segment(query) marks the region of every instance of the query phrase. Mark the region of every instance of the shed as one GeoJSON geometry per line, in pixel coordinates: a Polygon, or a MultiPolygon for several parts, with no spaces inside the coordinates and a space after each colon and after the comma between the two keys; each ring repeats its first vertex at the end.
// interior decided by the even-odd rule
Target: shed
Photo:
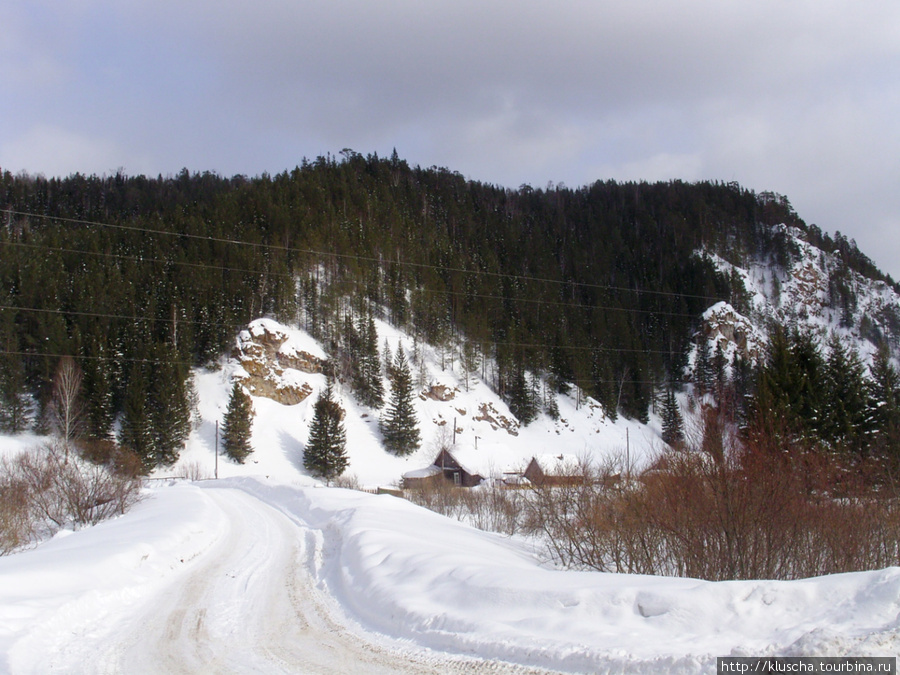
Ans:
{"type": "Polygon", "coordinates": [[[584,472],[580,461],[577,456],[569,454],[550,454],[534,455],[522,475],[535,485],[570,485],[579,483],[584,480],[584,472]]]}
{"type": "Polygon", "coordinates": [[[441,479],[441,469],[434,465],[431,465],[427,467],[407,472],[402,475],[402,480],[401,484],[404,489],[420,489],[432,484],[441,479]]]}
{"type": "Polygon", "coordinates": [[[402,483],[405,488],[412,489],[424,487],[439,480],[441,476],[454,485],[462,487],[473,487],[479,485],[485,478],[447,450],[441,450],[431,465],[425,468],[412,471],[403,474],[402,483]]]}

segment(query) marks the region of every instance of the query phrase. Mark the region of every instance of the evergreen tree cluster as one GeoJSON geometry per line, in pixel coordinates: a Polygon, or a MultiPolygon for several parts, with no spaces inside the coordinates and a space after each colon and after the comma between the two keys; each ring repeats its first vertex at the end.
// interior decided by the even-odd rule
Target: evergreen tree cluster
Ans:
{"type": "Polygon", "coordinates": [[[825,443],[828,447],[861,455],[876,453],[900,461],[900,438],[896,432],[900,427],[900,376],[891,361],[890,353],[886,345],[882,346],[868,372],[856,353],[849,350],[835,334],[828,340],[824,354],[810,334],[796,331],[790,333],[780,328],[773,333],[765,362],[759,370],[751,405],[755,419],[778,421],[778,427],[790,429],[800,437],[825,443]]]}
{"type": "MultiPolygon", "coordinates": [[[[597,183],[580,188],[521,186],[517,191],[472,181],[445,169],[412,167],[398,157],[364,156],[348,150],[339,157],[325,156],[274,176],[230,177],[184,171],[171,177],[73,175],[63,179],[0,173],[0,425],[12,430],[43,417],[59,357],[71,355],[83,370],[90,436],[109,438],[116,420],[122,422],[119,441],[137,450],[149,467],[175,460],[189,420],[185,405],[190,367],[213,363],[247,322],[264,314],[302,325],[338,357],[338,375],[367,407],[382,408],[385,396],[373,319],[384,319],[437,348],[446,361],[459,359],[468,380],[476,374],[499,392],[524,423],[540,412],[549,388],[563,393],[570,384],[599,400],[608,412],[643,420],[667,373],[682,372],[701,311],[720,298],[739,306],[746,292],[734,277],[720,274],[709,259],[693,254],[699,249],[716,251],[737,263],[749,256],[767,256],[786,265],[794,254],[789,239],[772,226],[781,222],[805,229],[811,238],[824,236],[801,221],[784,197],[756,193],[729,182],[597,183]]],[[[871,265],[850,242],[839,239],[847,268],[860,271],[871,265]]],[[[398,416],[393,398],[383,420],[398,416]]],[[[414,444],[398,440],[399,453],[414,444]]]]}

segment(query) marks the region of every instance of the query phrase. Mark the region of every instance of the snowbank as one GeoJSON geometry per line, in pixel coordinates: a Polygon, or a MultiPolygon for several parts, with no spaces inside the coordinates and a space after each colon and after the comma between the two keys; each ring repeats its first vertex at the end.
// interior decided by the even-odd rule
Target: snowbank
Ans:
{"type": "Polygon", "coordinates": [[[244,479],[228,482],[280,508],[289,517],[322,533],[316,578],[369,628],[435,649],[572,671],[641,670],[651,666],[693,672],[713,666],[717,655],[895,655],[900,647],[900,568],[790,582],[761,581],[712,583],[697,580],[550,570],[541,567],[526,549],[500,536],[475,530],[395,498],[335,490],[299,489],[244,479]]]}

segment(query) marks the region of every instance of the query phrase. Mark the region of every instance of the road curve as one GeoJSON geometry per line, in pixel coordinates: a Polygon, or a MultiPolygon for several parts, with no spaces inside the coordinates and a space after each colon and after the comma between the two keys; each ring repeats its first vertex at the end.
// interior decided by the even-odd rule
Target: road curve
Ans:
{"type": "Polygon", "coordinates": [[[39,667],[49,672],[84,673],[338,673],[513,673],[519,675],[549,671],[506,663],[433,652],[363,630],[343,613],[334,599],[316,586],[306,567],[316,536],[264,502],[240,490],[214,487],[205,491],[228,520],[220,539],[159,592],[112,613],[116,626],[75,632],[69,640],[48,647],[39,667]]]}

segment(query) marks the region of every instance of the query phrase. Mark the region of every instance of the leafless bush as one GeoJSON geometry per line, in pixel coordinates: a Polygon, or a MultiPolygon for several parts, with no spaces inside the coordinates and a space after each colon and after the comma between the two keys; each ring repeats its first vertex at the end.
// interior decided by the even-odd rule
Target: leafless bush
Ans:
{"type": "Polygon", "coordinates": [[[701,410],[700,425],[689,432],[683,446],[661,450],[651,468],[637,475],[619,458],[598,466],[585,461],[569,476],[557,477],[524,490],[507,490],[496,487],[458,488],[441,479],[405,494],[416,503],[479,528],[534,537],[550,561],[565,567],[629,573],[682,576],[714,580],[763,578],[790,579],[900,565],[900,496],[890,489],[892,483],[877,464],[835,456],[771,426],[756,428],[739,437],[730,422],[714,409],[701,410]]]}
{"type": "Polygon", "coordinates": [[[0,555],[5,555],[31,542],[35,536],[35,522],[31,515],[27,499],[27,486],[8,471],[8,462],[5,460],[0,463],[0,555]]]}
{"type": "Polygon", "coordinates": [[[358,478],[355,474],[345,474],[333,479],[332,485],[335,487],[353,490],[361,490],[362,488],[358,478]]]}
{"type": "Polygon", "coordinates": [[[178,477],[193,481],[205,480],[210,478],[209,472],[205,469],[201,463],[197,461],[191,461],[180,465],[178,472],[178,477]]]}
{"type": "Polygon", "coordinates": [[[753,434],[741,442],[714,412],[707,412],[702,432],[690,439],[684,448],[662,452],[652,468],[638,479],[612,483],[599,472],[586,470],[583,482],[552,487],[540,485],[527,503],[529,530],[541,536],[551,560],[566,566],[635,573],[694,577],[714,580],[764,578],[788,579],[896,565],[900,558],[900,504],[847,477],[859,474],[859,467],[848,470],[835,458],[798,443],[788,451],[771,433],[753,434]]]}
{"type": "Polygon", "coordinates": [[[65,448],[60,444],[50,444],[26,451],[0,464],[0,485],[2,489],[0,524],[0,552],[8,552],[32,541],[40,530],[54,531],[67,526],[79,527],[94,524],[106,518],[123,513],[139,499],[140,480],[133,475],[91,462],[73,455],[65,458],[65,448]]]}
{"type": "Polygon", "coordinates": [[[441,514],[470,524],[478,529],[499,532],[510,536],[521,531],[524,509],[522,505],[523,495],[521,491],[508,488],[498,483],[471,488],[460,488],[439,476],[432,481],[425,483],[414,489],[406,490],[404,495],[412,502],[441,514]]]}

